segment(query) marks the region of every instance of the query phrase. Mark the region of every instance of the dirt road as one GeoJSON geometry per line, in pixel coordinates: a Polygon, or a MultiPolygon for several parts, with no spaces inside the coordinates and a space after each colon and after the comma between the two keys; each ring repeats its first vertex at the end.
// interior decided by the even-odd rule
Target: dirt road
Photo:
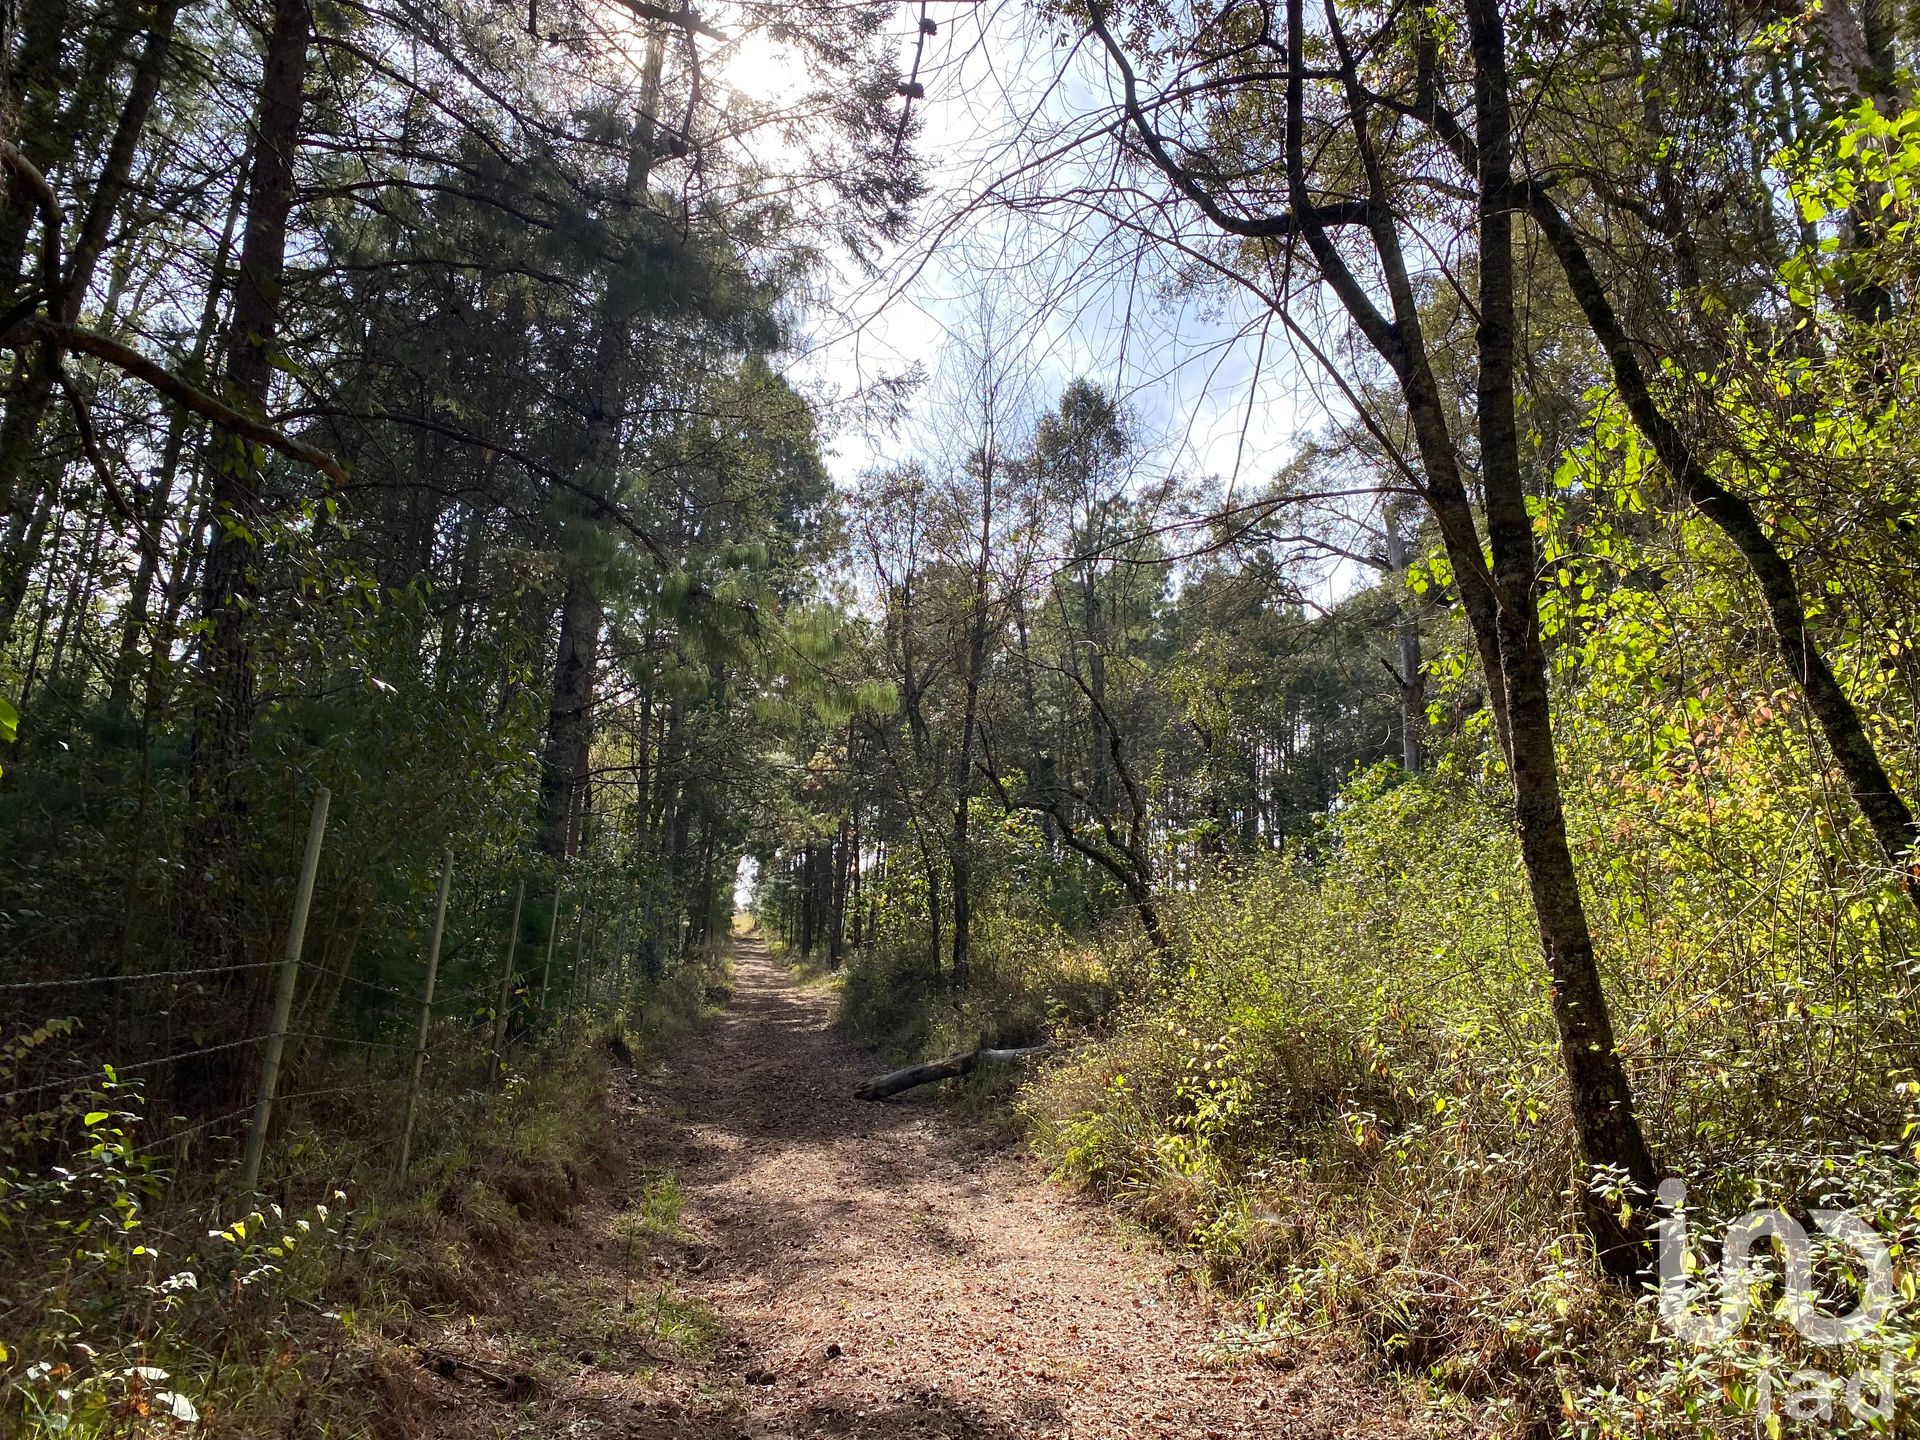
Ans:
{"type": "Polygon", "coordinates": [[[734,1003],[657,1068],[623,1079],[622,1130],[634,1164],[610,1204],[592,1206],[526,1260],[523,1293],[502,1319],[467,1332],[495,1364],[531,1369],[539,1392],[456,1405],[458,1431],[501,1436],[744,1437],[1076,1437],[1372,1434],[1394,1432],[1378,1390],[1319,1365],[1224,1364],[1208,1360],[1220,1323],[1189,1285],[1171,1280],[1167,1252],[1121,1235],[1100,1210],[1053,1188],[1019,1150],[954,1120],[929,1096],[878,1106],[850,1099],[852,1085],[877,1067],[829,1028],[831,996],[796,982],[751,938],[739,946],[734,1003]]]}

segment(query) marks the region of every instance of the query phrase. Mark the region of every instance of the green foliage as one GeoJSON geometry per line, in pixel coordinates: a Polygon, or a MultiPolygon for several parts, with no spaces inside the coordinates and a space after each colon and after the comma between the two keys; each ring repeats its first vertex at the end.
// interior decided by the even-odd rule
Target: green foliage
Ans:
{"type": "MultiPolygon", "coordinates": [[[[660,981],[600,994],[596,1004],[516,1053],[498,1090],[475,1085],[469,1068],[429,1069],[409,1176],[395,1180],[389,1149],[366,1142],[399,1107],[411,1056],[386,1061],[370,1088],[290,1127],[268,1159],[289,1201],[236,1207],[149,1146],[148,1103],[110,1072],[40,1108],[0,1110],[0,1428],[23,1439],[123,1435],[158,1417],[255,1434],[372,1362],[364,1337],[424,1306],[484,1307],[528,1222],[563,1218],[604,1143],[605,1048],[617,1034],[633,1053],[663,1046],[706,1010],[724,968],[712,957],[660,981]]],[[[0,1087],[72,1028],[54,1021],[0,1048],[0,1087]]],[[[661,1299],[659,1331],[697,1349],[710,1344],[712,1319],[667,1296],[661,1299]]],[[[644,1224],[665,1235],[678,1224],[679,1191],[671,1176],[656,1177],[645,1190],[644,1224]]],[[[328,1405],[354,1416],[375,1397],[334,1395],[328,1405]]],[[[445,1055],[458,1025],[434,1040],[445,1055]]]]}
{"type": "MultiPolygon", "coordinates": [[[[1443,1407],[1492,1401],[1515,1422],[1569,1405],[1595,1433],[1641,1433],[1653,1413],[1729,1436],[1751,1422],[1756,1368],[1820,1358],[1741,1342],[1704,1356],[1675,1344],[1639,1349],[1629,1301],[1596,1285],[1569,1235],[1578,1225],[1562,1084],[1518,858],[1503,817],[1452,781],[1353,787],[1304,860],[1267,862],[1217,878],[1180,909],[1186,972],[1168,991],[1130,1006],[1114,1036],[1054,1068],[1021,1101],[1038,1143],[1064,1176],[1094,1188],[1191,1250],[1256,1313],[1255,1345],[1287,1346],[1332,1327],[1443,1407]]],[[[1770,878],[1810,887],[1781,897],[1780,916],[1825,911],[1821,926],[1728,925],[1752,898],[1726,861],[1731,845],[1791,849],[1792,821],[1705,849],[1674,842],[1671,792],[1659,828],[1627,825],[1610,794],[1584,789],[1577,831],[1590,854],[1604,837],[1609,866],[1590,872],[1625,1050],[1664,1167],[1689,1179],[1707,1224],[1768,1203],[1841,1203],[1870,1216],[1899,1246],[1920,1235],[1920,1168],[1908,1152],[1913,1029],[1904,1009],[1915,928],[1898,906],[1871,907],[1844,929],[1819,872],[1783,864],[1770,878]]],[[[1871,1369],[1884,1339],[1905,1356],[1909,1339],[1898,1326],[1853,1355],[1871,1369]]],[[[1756,828],[1767,818],[1737,803],[1728,809],[1756,828]]]]}
{"type": "MultiPolygon", "coordinates": [[[[9,1322],[0,1337],[0,1411],[23,1436],[86,1436],[119,1433],[150,1415],[194,1423],[208,1404],[221,1335],[245,1335],[258,1354],[271,1355],[288,1335],[286,1306],[314,1296],[342,1253],[343,1236],[328,1201],[290,1215],[276,1204],[212,1223],[167,1211],[166,1166],[143,1144],[146,1103],[108,1068],[96,1082],[59,1094],[48,1105],[0,1114],[0,1249],[7,1275],[0,1298],[9,1322]]],[[[0,1083],[10,1081],[34,1052],[71,1027],[55,1021],[7,1044],[0,1083]]]]}

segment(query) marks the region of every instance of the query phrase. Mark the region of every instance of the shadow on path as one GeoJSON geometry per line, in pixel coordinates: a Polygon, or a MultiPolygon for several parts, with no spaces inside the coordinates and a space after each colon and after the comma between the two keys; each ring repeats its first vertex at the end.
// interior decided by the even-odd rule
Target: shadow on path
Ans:
{"type": "Polygon", "coordinates": [[[436,1417],[435,1437],[690,1437],[694,1440],[933,1440],[1043,1440],[1048,1437],[1390,1436],[1407,1430],[1389,1394],[1307,1352],[1297,1367],[1215,1365],[1206,1359],[1220,1323],[1204,1295],[1171,1281],[1167,1252],[1122,1235],[1100,1208],[1065,1196],[1018,1150],[954,1119],[931,1092],[879,1106],[853,1100],[851,1089],[875,1067],[831,1028],[831,993],[798,983],[750,936],[737,943],[734,1003],[652,1069],[623,1075],[613,1098],[625,1151],[613,1194],[586,1205],[573,1227],[553,1227],[525,1251],[496,1315],[446,1331],[446,1342],[543,1377],[538,1395],[515,1402],[470,1390],[436,1417]],[[671,1173],[683,1198],[676,1232],[646,1222],[649,1187],[671,1173]]]}

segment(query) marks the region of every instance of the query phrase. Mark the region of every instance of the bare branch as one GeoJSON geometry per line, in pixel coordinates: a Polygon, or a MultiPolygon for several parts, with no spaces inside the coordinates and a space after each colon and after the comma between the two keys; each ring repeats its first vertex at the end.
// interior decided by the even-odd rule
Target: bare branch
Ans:
{"type": "Polygon", "coordinates": [[[33,340],[47,341],[58,347],[89,354],[148,384],[186,410],[235,433],[321,471],[337,484],[347,482],[347,472],[334,457],[234,408],[123,343],[83,327],[44,320],[26,320],[0,336],[0,344],[16,349],[33,340]]]}

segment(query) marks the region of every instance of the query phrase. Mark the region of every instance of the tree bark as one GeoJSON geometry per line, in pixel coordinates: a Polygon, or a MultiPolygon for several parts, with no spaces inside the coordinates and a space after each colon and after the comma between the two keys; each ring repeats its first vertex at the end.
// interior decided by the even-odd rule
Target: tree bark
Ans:
{"type": "Polygon", "coordinates": [[[1426,722],[1423,662],[1419,620],[1412,596],[1408,593],[1407,580],[1410,559],[1396,509],[1389,504],[1384,515],[1383,544],[1390,582],[1398,587],[1395,634],[1398,665],[1395,674],[1399,692],[1402,733],[1402,765],[1407,774],[1419,774],[1424,764],[1423,744],[1426,722]]]}
{"type": "MultiPolygon", "coordinates": [[[[1552,986],[1552,1001],[1583,1159],[1650,1190],[1655,1176],[1616,1048],[1566,835],[1533,587],[1535,557],[1519,458],[1514,369],[1512,214],[1519,197],[1511,177],[1511,134],[1503,34],[1497,0],[1468,0],[1468,26],[1474,69],[1480,308],[1476,400],[1492,568],[1484,561],[1443,398],[1427,357],[1419,301],[1405,264],[1390,185],[1376,150],[1369,115],[1372,102],[1358,80],[1353,53],[1331,7],[1332,39],[1355,154],[1366,182],[1364,218],[1394,318],[1384,316],[1327,231],[1329,206],[1317,202],[1307,176],[1303,0],[1287,0],[1286,163],[1289,214],[1271,223],[1303,238],[1324,280],[1400,382],[1425,473],[1424,497],[1438,524],[1486,676],[1496,729],[1513,777],[1522,850],[1552,986]]],[[[1161,144],[1135,93],[1135,80],[1119,47],[1095,18],[1095,30],[1124,73],[1128,114],[1159,167],[1226,229],[1267,234],[1225,214],[1161,144]]],[[[1637,1270],[1644,1252],[1606,1204],[1589,1193],[1586,1214],[1603,1265],[1615,1275],[1637,1270]]],[[[1421,100],[1414,113],[1438,129],[1452,122],[1440,109],[1432,39],[1416,37],[1421,100]]]]}
{"type": "MultiPolygon", "coordinates": [[[[542,849],[556,857],[571,857],[578,845],[578,811],[590,758],[592,731],[591,701],[604,608],[599,592],[600,579],[587,556],[574,556],[569,565],[568,587],[563,607],[541,789],[540,830],[542,849]]],[[[608,277],[601,294],[594,341],[596,386],[589,403],[582,453],[583,481],[590,494],[610,495],[620,455],[622,422],[631,386],[629,357],[635,309],[618,277],[608,277]]],[[[655,123],[664,57],[664,35],[657,27],[648,41],[638,111],[629,136],[624,201],[629,210],[645,201],[654,152],[655,123]]]]}
{"type": "Polygon", "coordinates": [[[950,865],[953,895],[953,946],[949,979],[956,990],[967,985],[971,931],[971,848],[969,830],[973,755],[978,727],[978,707],[987,650],[995,456],[988,450],[981,456],[981,496],[978,547],[968,631],[962,729],[955,776],[956,792],[950,865]]]}
{"type": "MultiPolygon", "coordinates": [[[[19,136],[23,153],[44,176],[60,155],[57,100],[67,87],[60,61],[68,14],[67,0],[28,0],[19,7],[19,46],[14,64],[8,69],[4,94],[0,96],[0,133],[19,136]]],[[[4,205],[0,205],[0,293],[11,298],[20,287],[28,238],[36,212],[35,199],[24,176],[6,169],[4,205]]],[[[0,496],[0,516],[9,513],[10,496],[0,496]]]]}
{"type": "MultiPolygon", "coordinates": [[[[251,444],[224,434],[208,480],[212,533],[204,563],[201,610],[204,623],[187,768],[189,812],[177,896],[177,933],[187,955],[196,960],[223,964],[235,951],[243,893],[239,867],[247,804],[242,772],[249,759],[254,707],[253,639],[260,589],[258,467],[251,444]]],[[[244,415],[264,416],[272,377],[272,350],[278,331],[287,231],[294,200],[294,160],[300,134],[312,20],[310,0],[274,0],[247,189],[246,217],[227,340],[227,401],[244,415]]],[[[176,1102],[203,1113],[231,1104],[244,1089],[245,1051],[224,1049],[185,1063],[174,1075],[176,1102]]],[[[255,1028],[265,1003],[267,971],[252,971],[228,986],[205,1018],[208,1027],[245,1035],[255,1028]]]]}
{"type": "MultiPolygon", "coordinates": [[[[1527,507],[1516,409],[1513,226],[1517,195],[1511,174],[1512,140],[1502,23],[1496,0],[1467,0],[1468,27],[1474,62],[1475,125],[1480,174],[1476,409],[1487,525],[1498,597],[1499,636],[1507,699],[1511,768],[1521,846],[1550,979],[1552,1008],[1569,1085],[1569,1102],[1583,1160],[1638,1187],[1637,1206],[1650,1198],[1659,1178],[1633,1108],[1630,1083],[1615,1042],[1565,825],[1551,721],[1547,660],[1539,629],[1535,591],[1538,557],[1527,507]]],[[[1628,1277],[1643,1268],[1642,1226],[1623,1225],[1616,1208],[1589,1184],[1583,1190],[1587,1223],[1604,1269],[1628,1277]]]]}
{"type": "Polygon", "coordinates": [[[601,604],[586,576],[577,573],[570,577],[562,607],[540,788],[541,849],[550,856],[568,860],[576,853],[579,837],[579,793],[585,779],[580,762],[582,748],[590,736],[595,685],[597,642],[602,620],[601,604]]]}
{"type": "MultiPolygon", "coordinates": [[[[251,447],[237,437],[226,436],[212,468],[210,498],[213,527],[204,565],[201,612],[207,628],[201,642],[194,721],[188,769],[190,811],[183,866],[184,929],[189,948],[213,958],[229,947],[227,909],[235,900],[234,854],[245,810],[241,773],[249,754],[254,704],[253,633],[259,593],[259,472],[251,447]]],[[[278,330],[287,230],[294,199],[294,159],[299,140],[312,20],[310,0],[274,0],[247,190],[246,217],[227,340],[227,398],[244,412],[263,416],[270,388],[273,347],[278,330]]]]}
{"type": "MultiPolygon", "coordinates": [[[[49,315],[65,326],[77,323],[113,219],[125,199],[135,155],[165,72],[181,0],[164,0],[153,16],[144,47],[135,61],[127,95],[80,225],[71,242],[58,293],[44,298],[49,315]]],[[[22,353],[22,383],[9,399],[0,429],[0,515],[18,493],[20,477],[39,452],[39,433],[50,403],[62,347],[50,339],[22,353]]],[[[12,545],[6,557],[7,572],[23,574],[32,568],[36,557],[33,551],[12,545]]],[[[10,606],[0,636],[3,640],[13,618],[10,606]]]]}
{"type": "MultiPolygon", "coordinates": [[[[109,708],[123,715],[131,704],[132,687],[140,656],[140,642],[160,562],[159,552],[143,549],[124,615],[120,643],[110,683],[109,708]]],[[[189,361],[191,373],[202,371],[219,324],[220,306],[235,228],[238,224],[242,196],[237,186],[210,265],[208,286],[189,361]]],[[[178,475],[190,428],[187,411],[175,406],[170,413],[160,468],[145,518],[150,533],[160,532],[178,475]]],[[[195,538],[188,520],[182,520],[178,564],[184,565],[195,538]]],[[[187,509],[189,520],[194,506],[190,484],[187,509]]]]}

